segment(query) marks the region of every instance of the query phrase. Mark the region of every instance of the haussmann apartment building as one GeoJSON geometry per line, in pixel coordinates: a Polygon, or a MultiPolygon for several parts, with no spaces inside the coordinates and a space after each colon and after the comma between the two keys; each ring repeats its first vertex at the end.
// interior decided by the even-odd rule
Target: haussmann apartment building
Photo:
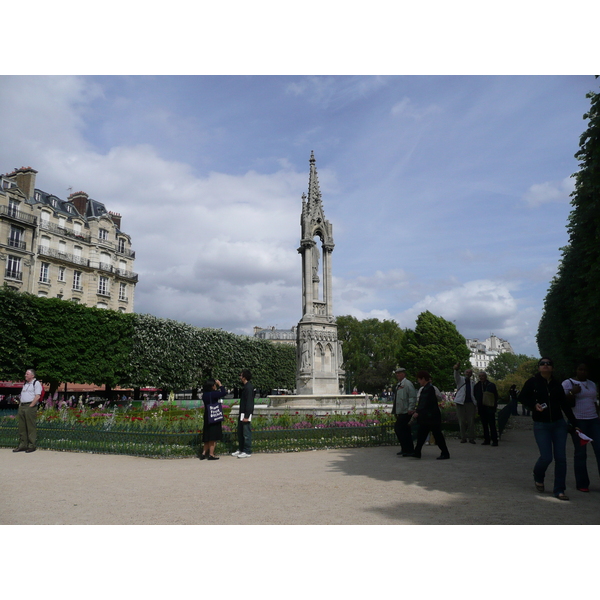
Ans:
{"type": "Polygon", "coordinates": [[[0,283],[16,290],[42,296],[74,301],[92,307],[105,308],[128,313],[133,312],[135,286],[139,277],[133,270],[135,255],[131,248],[131,237],[121,230],[121,215],[107,211],[103,203],[91,199],[85,192],[72,193],[66,201],[36,188],[36,171],[30,167],[23,167],[0,177],[0,283]]]}

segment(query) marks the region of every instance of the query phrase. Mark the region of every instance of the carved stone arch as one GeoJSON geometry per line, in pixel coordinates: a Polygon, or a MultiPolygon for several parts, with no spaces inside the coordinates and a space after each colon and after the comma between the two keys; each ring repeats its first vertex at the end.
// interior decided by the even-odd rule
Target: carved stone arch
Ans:
{"type": "Polygon", "coordinates": [[[323,346],[320,341],[315,344],[314,355],[314,367],[316,371],[324,371],[324,350],[323,346]]]}
{"type": "Polygon", "coordinates": [[[330,372],[334,372],[334,354],[333,349],[331,343],[327,343],[324,350],[323,361],[323,371],[330,372]]]}

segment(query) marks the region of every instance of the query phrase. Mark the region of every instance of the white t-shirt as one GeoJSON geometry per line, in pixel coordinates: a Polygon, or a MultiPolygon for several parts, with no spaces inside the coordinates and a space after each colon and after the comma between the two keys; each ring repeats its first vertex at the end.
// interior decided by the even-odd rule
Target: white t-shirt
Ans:
{"type": "Polygon", "coordinates": [[[568,394],[575,384],[581,386],[581,391],[575,396],[576,402],[573,412],[576,419],[588,420],[599,417],[596,411],[597,390],[595,383],[590,380],[581,381],[570,379],[566,379],[562,384],[564,391],[568,394]]]}
{"type": "Polygon", "coordinates": [[[40,382],[36,380],[32,380],[31,382],[25,382],[23,386],[20,398],[22,404],[31,403],[34,399],[36,395],[40,395],[42,390],[42,386],[40,382]]]}

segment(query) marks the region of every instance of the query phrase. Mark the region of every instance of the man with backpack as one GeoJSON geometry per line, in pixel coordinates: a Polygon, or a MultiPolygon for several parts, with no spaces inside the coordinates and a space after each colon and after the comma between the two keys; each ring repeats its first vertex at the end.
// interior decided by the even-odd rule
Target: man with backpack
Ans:
{"type": "Polygon", "coordinates": [[[21,391],[20,402],[18,410],[18,418],[19,446],[12,451],[15,452],[25,451],[27,453],[36,451],[36,427],[37,405],[41,398],[43,389],[41,384],[35,377],[35,371],[32,369],[28,369],[25,375],[25,382],[21,391]]]}

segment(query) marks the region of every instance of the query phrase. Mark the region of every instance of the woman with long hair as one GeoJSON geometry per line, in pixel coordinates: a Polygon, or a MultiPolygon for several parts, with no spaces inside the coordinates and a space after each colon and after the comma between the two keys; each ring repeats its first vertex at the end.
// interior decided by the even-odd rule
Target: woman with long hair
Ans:
{"type": "Polygon", "coordinates": [[[220,458],[215,455],[215,450],[216,442],[222,440],[222,422],[212,423],[208,423],[209,405],[217,402],[221,402],[223,397],[228,393],[219,380],[212,379],[208,379],[203,386],[202,400],[204,404],[204,420],[202,441],[204,445],[200,460],[217,460],[220,458]]]}

